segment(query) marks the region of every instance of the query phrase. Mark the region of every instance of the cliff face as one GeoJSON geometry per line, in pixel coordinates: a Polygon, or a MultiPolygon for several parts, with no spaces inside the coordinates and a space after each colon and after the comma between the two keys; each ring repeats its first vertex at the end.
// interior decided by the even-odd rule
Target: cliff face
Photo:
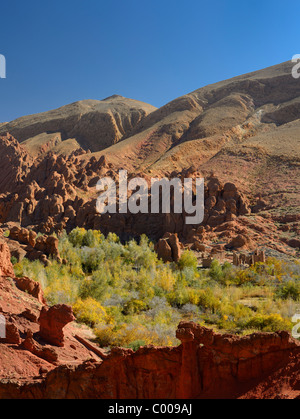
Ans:
{"type": "Polygon", "coordinates": [[[259,334],[241,338],[216,334],[209,330],[192,323],[181,323],[176,334],[183,344],[177,348],[158,348],[152,347],[142,348],[135,353],[130,350],[115,348],[104,362],[87,362],[76,367],[64,366],[54,369],[44,378],[32,383],[0,383],[0,397],[25,398],[77,398],[126,399],[176,399],[215,398],[295,398],[300,397],[300,344],[292,339],[287,333],[259,334]],[[276,391],[271,390],[276,382],[276,391]]]}

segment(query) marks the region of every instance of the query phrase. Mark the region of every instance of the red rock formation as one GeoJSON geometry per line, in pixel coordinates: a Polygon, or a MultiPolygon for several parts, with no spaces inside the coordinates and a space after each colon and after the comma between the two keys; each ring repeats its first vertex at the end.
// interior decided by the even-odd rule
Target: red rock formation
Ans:
{"type": "Polygon", "coordinates": [[[45,236],[47,235],[37,237],[37,233],[31,230],[15,226],[10,229],[9,239],[8,238],[7,242],[12,251],[19,256],[17,259],[21,258],[22,254],[18,255],[18,253],[23,252],[23,256],[26,256],[30,260],[34,260],[39,259],[47,264],[47,258],[50,256],[60,261],[58,246],[59,240],[54,236],[45,236]],[[18,249],[18,244],[20,245],[18,249]]]}
{"type": "Polygon", "coordinates": [[[19,243],[29,245],[34,248],[35,247],[37,234],[34,231],[25,229],[26,228],[20,228],[16,226],[14,226],[10,231],[9,237],[10,239],[18,241],[19,243]]]}
{"type": "Polygon", "coordinates": [[[69,323],[75,320],[71,307],[66,305],[56,305],[49,308],[44,306],[41,311],[39,321],[40,325],[40,329],[39,334],[42,339],[51,344],[57,346],[64,347],[64,337],[63,328],[69,323]]]}
{"type": "MultiPolygon", "coordinates": [[[[84,159],[80,159],[73,153],[66,157],[58,156],[51,152],[35,160],[30,159],[23,148],[11,137],[5,137],[0,145],[3,149],[2,155],[7,157],[17,169],[12,173],[7,168],[3,176],[12,180],[13,188],[5,183],[0,184],[0,223],[14,222],[24,226],[29,226],[45,234],[71,229],[77,226],[94,229],[100,229],[104,234],[115,232],[125,240],[145,233],[152,239],[159,240],[166,233],[177,233],[181,241],[186,244],[193,243],[198,240],[204,245],[204,235],[199,233],[192,243],[188,240],[200,226],[185,225],[186,214],[110,214],[100,215],[96,213],[96,183],[99,178],[107,176],[117,179],[118,167],[112,166],[105,157],[86,154],[84,159]],[[15,179],[15,172],[24,170],[24,174],[15,179]]],[[[250,202],[237,184],[232,182],[222,183],[218,177],[205,175],[205,211],[203,225],[205,229],[205,239],[212,243],[218,239],[225,242],[233,248],[253,250],[262,244],[294,256],[298,248],[297,236],[300,229],[299,225],[291,225],[279,226],[288,232],[287,238],[283,239],[277,234],[278,228],[271,218],[268,226],[257,234],[257,228],[262,222],[260,215],[250,218],[251,207],[250,202]],[[240,232],[238,226],[247,220],[248,225],[240,232]],[[226,226],[222,233],[214,234],[221,226],[226,226]]],[[[40,258],[46,263],[47,250],[36,250],[33,245],[36,240],[38,247],[48,247],[32,233],[30,237],[22,228],[19,240],[37,251],[31,253],[30,258],[40,258]]],[[[192,168],[163,173],[163,176],[183,178],[200,176],[196,169],[192,168]]],[[[290,215],[279,217],[274,215],[274,221],[285,223],[298,223],[298,217],[290,215]]],[[[25,255],[15,250],[14,255],[19,259],[25,255]]],[[[149,180],[149,174],[138,173],[142,176],[149,180]]],[[[133,171],[128,178],[138,175],[133,171]]],[[[253,208],[257,211],[255,204],[253,208]]]]}
{"type": "Polygon", "coordinates": [[[32,163],[32,159],[24,148],[19,143],[16,139],[9,134],[4,136],[0,136],[0,154],[1,158],[0,177],[0,193],[7,192],[14,192],[17,187],[22,184],[23,181],[30,169],[32,163]]]}
{"type": "Polygon", "coordinates": [[[58,360],[58,355],[53,348],[49,347],[51,346],[46,347],[39,344],[34,340],[32,331],[29,329],[27,332],[26,337],[22,343],[21,342],[20,348],[30,352],[31,353],[39,358],[43,359],[49,362],[50,363],[56,363],[58,360]]]}
{"type": "Polygon", "coordinates": [[[177,234],[166,233],[163,238],[159,240],[155,247],[155,249],[158,255],[158,258],[163,260],[165,262],[171,262],[173,261],[178,262],[181,256],[181,245],[177,234]]]}
{"type": "Polygon", "coordinates": [[[23,278],[16,278],[14,279],[17,286],[20,290],[26,292],[34,297],[42,304],[46,304],[46,303],[41,285],[37,282],[26,277],[21,277],[23,278]]]}
{"type": "Polygon", "coordinates": [[[0,343],[14,344],[18,344],[17,345],[21,343],[21,340],[19,332],[17,326],[12,322],[10,318],[6,318],[5,327],[6,331],[5,336],[6,337],[0,338],[0,343]]]}
{"type": "Polygon", "coordinates": [[[2,243],[0,241],[0,276],[7,276],[14,277],[14,272],[13,267],[11,261],[11,257],[9,249],[7,245],[8,244],[2,243]]]}
{"type": "Polygon", "coordinates": [[[155,246],[155,251],[157,252],[158,258],[162,260],[164,263],[171,262],[173,261],[172,254],[172,250],[167,240],[165,239],[160,239],[156,245],[155,246]]]}
{"type": "Polygon", "coordinates": [[[247,236],[244,236],[240,234],[239,235],[233,238],[228,245],[228,248],[233,249],[239,249],[244,248],[242,249],[248,248],[250,240],[249,239],[247,236]]]}
{"type": "Polygon", "coordinates": [[[114,348],[109,356],[101,363],[85,363],[76,367],[60,367],[50,372],[39,384],[24,384],[20,387],[16,388],[9,384],[4,385],[0,383],[0,398],[4,396],[30,398],[85,398],[126,399],[169,399],[254,397],[258,395],[258,385],[263,379],[263,385],[259,390],[260,399],[266,394],[271,398],[283,397],[288,393],[296,397],[300,397],[300,343],[294,340],[285,332],[270,334],[256,334],[240,338],[229,335],[221,335],[190,322],[184,322],[179,325],[177,336],[183,344],[176,348],[158,348],[150,347],[142,348],[135,353],[129,349],[114,348]],[[275,394],[269,386],[273,381],[273,377],[278,377],[275,394]],[[293,368],[293,380],[288,382],[285,373],[293,368]],[[267,376],[271,382],[265,381],[267,376]]]}
{"type": "MultiPolygon", "coordinates": [[[[78,365],[88,360],[101,361],[102,357],[97,355],[97,347],[92,351],[88,346],[92,347],[83,329],[71,324],[64,326],[68,320],[73,320],[69,308],[63,308],[57,319],[53,319],[58,308],[53,309],[50,316],[44,316],[51,319],[46,325],[43,330],[47,331],[47,325],[51,328],[51,323],[55,327],[49,331],[50,339],[52,335],[61,342],[63,332],[64,338],[64,346],[59,347],[45,344],[39,333],[40,329],[39,321],[40,313],[44,307],[38,287],[36,296],[32,296],[29,292],[36,283],[27,279],[22,278],[19,283],[20,289],[16,285],[20,279],[14,278],[10,259],[10,255],[6,245],[2,245],[0,249],[1,273],[5,273],[5,277],[0,275],[0,309],[1,319],[5,318],[5,339],[0,339],[0,381],[6,380],[5,393],[10,387],[10,383],[14,388],[15,383],[35,383],[38,377],[42,377],[57,366],[67,364],[78,365]],[[85,345],[79,342],[83,338],[85,345]],[[6,276],[7,272],[11,275],[6,276]],[[79,339],[74,337],[78,335],[79,339]]],[[[18,391],[6,395],[13,398],[17,397],[18,391]]],[[[99,349],[99,354],[103,355],[103,351],[99,349]]],[[[1,333],[3,330],[3,325],[1,325],[1,333]]],[[[0,399],[3,395],[1,389],[0,399]]],[[[47,306],[46,312],[50,311],[47,306]]]]}

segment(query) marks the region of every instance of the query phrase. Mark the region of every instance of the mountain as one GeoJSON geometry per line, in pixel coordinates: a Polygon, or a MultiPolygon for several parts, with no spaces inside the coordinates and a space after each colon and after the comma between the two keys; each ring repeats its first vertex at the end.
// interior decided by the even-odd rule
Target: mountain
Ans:
{"type": "Polygon", "coordinates": [[[44,151],[54,150],[63,153],[68,153],[81,147],[87,150],[95,151],[99,151],[119,141],[127,134],[142,120],[150,113],[156,109],[152,106],[135,100],[125,98],[121,96],[115,95],[101,101],[95,100],[85,100],[73,103],[51,111],[39,114],[21,117],[11,122],[0,125],[0,134],[8,132],[16,138],[31,153],[37,155],[44,151]]]}
{"type": "Polygon", "coordinates": [[[241,76],[202,88],[175,100],[148,115],[135,129],[131,136],[105,150],[105,155],[116,165],[127,164],[129,168],[140,171],[171,173],[192,166],[206,173],[213,171],[225,181],[234,181],[250,192],[255,181],[255,191],[263,194],[267,191],[275,194],[287,187],[286,193],[296,196],[299,178],[300,138],[300,82],[292,77],[292,63],[288,62],[270,68],[241,76]],[[270,179],[270,169],[281,174],[275,178],[270,179]],[[270,184],[269,180],[275,180],[275,185],[270,184]]]}
{"type": "Polygon", "coordinates": [[[23,117],[0,126],[1,139],[0,174],[0,224],[12,222],[47,232],[64,228],[69,229],[79,226],[117,232],[125,237],[145,233],[157,240],[167,232],[176,232],[185,243],[207,242],[210,251],[217,245],[223,249],[231,245],[234,238],[242,235],[244,239],[234,241],[251,250],[262,246],[280,253],[296,255],[299,250],[300,218],[300,82],[292,77],[292,62],[287,62],[275,66],[204,87],[172,101],[159,109],[147,104],[117,96],[113,96],[102,101],[81,101],[46,113],[23,117]],[[183,215],[173,214],[138,215],[118,214],[111,216],[101,216],[95,212],[96,186],[99,177],[108,176],[116,177],[120,168],[127,168],[130,176],[141,175],[149,181],[152,176],[203,176],[206,180],[206,213],[202,228],[185,226],[183,215]]]}

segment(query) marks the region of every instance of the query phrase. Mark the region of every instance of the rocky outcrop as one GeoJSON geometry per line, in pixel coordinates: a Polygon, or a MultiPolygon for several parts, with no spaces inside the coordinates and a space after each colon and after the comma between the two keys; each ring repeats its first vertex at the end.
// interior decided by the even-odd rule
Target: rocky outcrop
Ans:
{"type": "Polygon", "coordinates": [[[39,335],[43,340],[55,346],[64,347],[64,337],[63,328],[69,323],[75,320],[71,307],[66,305],[56,305],[49,308],[44,306],[41,311],[39,321],[40,326],[39,335]]]}
{"type": "Polygon", "coordinates": [[[16,284],[16,285],[21,291],[26,292],[30,295],[34,297],[42,304],[46,304],[46,303],[41,285],[37,282],[26,277],[21,277],[23,278],[15,278],[14,280],[16,284]]]}
{"type": "Polygon", "coordinates": [[[155,250],[158,254],[158,258],[163,260],[165,262],[178,262],[181,256],[181,246],[182,246],[178,238],[177,234],[166,233],[163,238],[159,240],[157,244],[155,246],[155,250]]]}
{"type": "Polygon", "coordinates": [[[21,244],[29,245],[34,248],[36,244],[36,241],[37,233],[31,230],[26,229],[15,226],[16,227],[11,228],[9,234],[9,238],[13,240],[17,241],[21,244]]]}
{"type": "Polygon", "coordinates": [[[8,247],[6,243],[2,242],[0,242],[0,276],[7,276],[14,277],[14,272],[13,267],[11,261],[11,255],[8,247]]]}
{"type": "MultiPolygon", "coordinates": [[[[245,195],[239,191],[235,185],[228,183],[224,185],[220,180],[214,177],[211,177],[206,180],[204,198],[205,196],[204,217],[202,225],[186,225],[186,213],[176,214],[172,212],[167,214],[162,213],[156,214],[138,214],[134,216],[130,213],[126,214],[105,214],[101,216],[96,214],[93,221],[93,217],[91,213],[93,209],[90,204],[85,204],[80,211],[85,211],[86,215],[82,215],[79,219],[87,219],[87,214],[89,214],[88,219],[90,223],[90,228],[99,228],[105,233],[113,231],[124,238],[129,231],[134,236],[136,235],[147,234],[152,238],[158,240],[163,238],[166,233],[177,234],[182,241],[187,241],[190,237],[198,235],[197,240],[201,240],[207,231],[218,227],[227,222],[234,221],[239,217],[251,214],[251,207],[249,202],[245,195]],[[196,230],[200,228],[199,232],[196,230]]],[[[185,178],[185,176],[193,178],[202,177],[199,173],[190,168],[190,170],[181,172],[173,172],[171,178],[185,178]]],[[[170,251],[166,243],[162,242],[158,245],[161,247],[161,252],[165,253],[165,260],[171,260],[170,251]]],[[[171,202],[173,202],[174,195],[171,192],[171,202]]]]}
{"type": "MultiPolygon", "coordinates": [[[[24,148],[19,143],[16,139],[9,134],[0,137],[0,162],[1,160],[0,169],[0,194],[9,192],[13,193],[23,182],[30,170],[33,160],[24,148]]],[[[4,216],[6,213],[5,208],[0,207],[0,221],[1,219],[1,212],[4,212],[4,216]]]]}
{"type": "Polygon", "coordinates": [[[295,248],[299,250],[300,250],[300,240],[298,239],[290,239],[288,243],[290,247],[295,248]]]}
{"type": "Polygon", "coordinates": [[[249,243],[249,238],[240,234],[241,235],[238,235],[231,240],[227,247],[230,249],[239,249],[243,248],[244,249],[248,247],[249,243]]]}
{"type": "Polygon", "coordinates": [[[24,350],[28,351],[37,357],[41,359],[43,359],[52,364],[57,362],[58,360],[58,355],[55,351],[51,346],[40,345],[37,341],[35,341],[33,336],[33,332],[29,329],[26,334],[26,338],[24,339],[19,347],[24,350]]]}
{"type": "Polygon", "coordinates": [[[159,259],[163,260],[164,263],[171,262],[173,261],[172,252],[172,250],[167,240],[165,239],[160,239],[156,245],[155,246],[155,250],[157,253],[159,259]]]}
{"type": "MultiPolygon", "coordinates": [[[[287,238],[283,241],[276,232],[278,228],[274,223],[268,228],[259,231],[260,237],[256,234],[258,224],[261,220],[259,213],[255,215],[250,229],[232,229],[251,214],[252,204],[236,183],[222,181],[214,175],[204,175],[206,181],[205,190],[205,207],[204,220],[201,227],[205,229],[199,232],[199,225],[186,225],[185,219],[187,214],[162,214],[109,214],[101,215],[96,213],[96,183],[102,177],[108,176],[118,181],[118,168],[113,166],[108,157],[101,155],[86,155],[86,159],[80,159],[74,152],[68,156],[60,156],[50,153],[45,156],[30,163],[26,174],[12,192],[7,192],[4,186],[0,192],[5,192],[0,199],[0,223],[14,222],[16,226],[11,234],[11,239],[17,240],[30,248],[34,252],[27,252],[27,257],[32,259],[41,258],[45,264],[50,252],[47,248],[50,243],[43,243],[43,239],[36,237],[34,230],[48,235],[66,229],[68,231],[77,226],[94,229],[100,229],[104,234],[115,232],[124,240],[146,234],[152,239],[159,240],[167,233],[177,233],[180,240],[186,244],[191,243],[196,251],[203,252],[201,246],[212,243],[218,239],[222,242],[226,241],[227,248],[231,250],[253,250],[258,247],[258,240],[265,237],[272,247],[285,252],[296,253],[298,248],[296,238],[300,227],[293,218],[280,219],[282,223],[294,223],[286,226],[287,238]],[[34,243],[42,250],[36,250],[34,243]],[[226,227],[222,232],[218,229],[226,227]]],[[[170,178],[194,178],[203,176],[194,165],[185,169],[163,174],[170,178]]],[[[129,178],[138,175],[150,182],[150,174],[140,173],[130,173],[129,178]]],[[[22,259],[24,253],[10,247],[17,260],[22,259]]],[[[166,243],[161,243],[166,254],[170,252],[166,243]]],[[[172,260],[169,254],[165,260],[172,260]]],[[[53,257],[58,257],[56,249],[53,257]]]]}
{"type": "Polygon", "coordinates": [[[30,230],[16,226],[10,228],[9,239],[7,243],[12,252],[18,256],[17,258],[18,260],[22,257],[17,254],[23,250],[24,252],[22,256],[26,256],[30,260],[34,260],[39,259],[46,263],[48,262],[47,258],[50,257],[54,258],[59,261],[60,261],[58,246],[59,241],[57,237],[53,236],[38,236],[36,232],[32,230],[30,230]],[[17,242],[20,246],[19,245],[19,249],[15,247],[17,242]]]}
{"type": "Polygon", "coordinates": [[[21,343],[21,339],[19,331],[12,319],[8,318],[7,317],[5,324],[5,337],[1,338],[0,339],[0,343],[13,344],[19,345],[21,343]]]}
{"type": "Polygon", "coordinates": [[[39,383],[18,387],[8,384],[4,385],[0,383],[0,397],[10,395],[23,398],[86,398],[121,399],[174,399],[219,398],[247,398],[264,378],[269,377],[269,382],[260,387],[259,397],[263,399],[265,391],[269,393],[273,375],[278,377],[276,394],[271,395],[275,398],[284,397],[288,390],[296,397],[300,395],[299,389],[300,377],[299,369],[300,361],[300,344],[284,332],[269,334],[256,334],[240,338],[229,335],[221,335],[190,322],[183,322],[178,327],[177,336],[183,344],[176,348],[162,348],[148,347],[139,349],[136,353],[129,349],[114,348],[106,359],[101,363],[85,363],[76,367],[60,367],[53,370],[39,383]],[[292,382],[287,383],[285,373],[292,365],[295,372],[298,365],[298,373],[294,373],[292,382]]]}

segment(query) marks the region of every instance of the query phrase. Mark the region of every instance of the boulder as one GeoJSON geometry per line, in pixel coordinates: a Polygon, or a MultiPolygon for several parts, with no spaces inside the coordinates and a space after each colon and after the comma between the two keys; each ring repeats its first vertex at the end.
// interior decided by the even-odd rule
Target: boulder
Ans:
{"type": "Polygon", "coordinates": [[[26,292],[37,299],[41,304],[46,304],[46,303],[41,285],[37,282],[26,277],[21,277],[23,278],[16,278],[14,279],[17,287],[22,291],[26,292]]]}
{"type": "Polygon", "coordinates": [[[13,266],[11,262],[11,256],[8,245],[5,243],[0,243],[0,276],[8,276],[13,277],[15,276],[13,266]]]}
{"type": "Polygon", "coordinates": [[[177,234],[165,233],[167,234],[163,237],[167,239],[170,246],[172,250],[172,257],[175,262],[178,262],[181,256],[181,247],[179,239],[177,234]]]}
{"type": "Polygon", "coordinates": [[[289,239],[288,245],[293,248],[300,249],[300,240],[298,239],[291,239],[290,241],[289,239]]]}
{"type": "Polygon", "coordinates": [[[165,239],[160,239],[156,245],[155,248],[155,252],[156,250],[159,259],[163,260],[163,262],[168,263],[166,262],[171,262],[173,261],[172,256],[172,250],[167,240],[165,239]]]}
{"type": "Polygon", "coordinates": [[[5,336],[4,338],[0,338],[0,343],[15,344],[17,345],[21,343],[21,340],[18,328],[17,327],[14,323],[8,320],[7,319],[5,327],[6,331],[5,336]]]}
{"type": "Polygon", "coordinates": [[[249,239],[247,237],[240,234],[239,234],[231,240],[227,247],[230,249],[236,249],[245,247],[249,243],[249,239]]]}
{"type": "Polygon", "coordinates": [[[45,306],[41,310],[39,321],[40,325],[40,329],[39,334],[42,339],[48,343],[55,346],[62,347],[64,346],[64,337],[63,328],[69,323],[75,320],[72,309],[71,307],[63,304],[61,305],[55,305],[50,308],[45,306]]]}
{"type": "Polygon", "coordinates": [[[181,256],[181,244],[180,242],[177,234],[167,233],[163,236],[163,238],[159,240],[155,247],[155,249],[158,255],[159,259],[161,259],[165,262],[178,262],[181,256]]]}

